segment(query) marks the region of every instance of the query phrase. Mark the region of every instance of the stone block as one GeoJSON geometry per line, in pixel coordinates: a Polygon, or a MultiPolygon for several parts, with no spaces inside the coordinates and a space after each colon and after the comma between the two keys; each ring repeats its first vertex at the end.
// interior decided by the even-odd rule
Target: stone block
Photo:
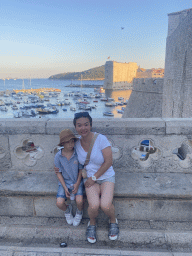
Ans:
{"type": "Polygon", "coordinates": [[[93,126],[94,127],[92,128],[101,133],[111,135],[142,135],[164,135],[165,133],[165,121],[159,118],[152,118],[148,119],[142,118],[123,118],[118,120],[118,122],[114,119],[110,119],[102,122],[100,118],[93,126]]]}
{"type": "Polygon", "coordinates": [[[0,199],[0,215],[15,216],[33,216],[33,199],[29,197],[9,197],[1,196],[0,199]]]}
{"type": "Polygon", "coordinates": [[[20,171],[12,171],[6,172],[8,171],[4,172],[0,172],[0,180],[2,180],[0,193],[2,196],[9,195],[20,195],[27,196],[25,195],[36,196],[42,196],[46,195],[48,196],[53,195],[51,196],[56,195],[57,191],[58,184],[58,180],[53,170],[51,173],[50,171],[44,172],[30,171],[32,172],[20,171]]]}
{"type": "Polygon", "coordinates": [[[62,130],[65,129],[71,129],[74,133],[75,129],[73,123],[73,119],[66,118],[64,119],[49,119],[49,121],[47,123],[46,130],[46,134],[51,135],[59,135],[62,130]]]}
{"type": "Polygon", "coordinates": [[[7,170],[10,168],[11,168],[11,157],[9,147],[8,139],[8,135],[0,135],[0,171],[7,170]]]}
{"type": "Polygon", "coordinates": [[[0,134],[44,134],[45,132],[46,123],[48,119],[41,120],[35,119],[22,119],[18,120],[12,119],[0,119],[0,134]]]}
{"type": "Polygon", "coordinates": [[[166,122],[166,134],[169,135],[192,135],[192,119],[190,118],[184,118],[186,119],[180,118],[166,118],[162,119],[166,122]]]}
{"type": "Polygon", "coordinates": [[[35,198],[34,201],[35,215],[38,217],[64,217],[64,212],[57,207],[56,204],[56,196],[54,197],[49,197],[41,198],[43,197],[35,198]]]}

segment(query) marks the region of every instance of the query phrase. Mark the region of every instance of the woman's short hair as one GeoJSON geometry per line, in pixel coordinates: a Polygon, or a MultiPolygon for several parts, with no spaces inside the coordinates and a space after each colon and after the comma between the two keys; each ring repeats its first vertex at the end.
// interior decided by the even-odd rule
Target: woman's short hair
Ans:
{"type": "Polygon", "coordinates": [[[73,123],[76,128],[76,120],[80,118],[84,117],[89,119],[90,125],[92,128],[92,119],[88,112],[77,112],[79,113],[75,113],[74,116],[73,123]]]}

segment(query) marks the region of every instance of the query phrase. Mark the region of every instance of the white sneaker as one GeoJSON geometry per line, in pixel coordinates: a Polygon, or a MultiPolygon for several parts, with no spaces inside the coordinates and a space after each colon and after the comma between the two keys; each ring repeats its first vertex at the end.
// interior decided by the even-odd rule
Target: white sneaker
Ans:
{"type": "Polygon", "coordinates": [[[73,226],[78,226],[80,223],[83,215],[83,211],[79,211],[77,208],[76,214],[73,221],[73,226]]]}
{"type": "Polygon", "coordinates": [[[73,224],[73,218],[74,220],[72,213],[72,205],[70,204],[64,214],[67,222],[70,226],[71,225],[73,224]]]}

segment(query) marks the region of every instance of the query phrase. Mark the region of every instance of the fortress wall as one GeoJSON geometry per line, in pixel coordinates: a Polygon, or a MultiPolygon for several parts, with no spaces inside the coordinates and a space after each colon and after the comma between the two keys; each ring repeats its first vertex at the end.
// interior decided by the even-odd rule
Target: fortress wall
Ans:
{"type": "Polygon", "coordinates": [[[162,111],[163,117],[185,118],[192,116],[192,9],[188,9],[177,13],[169,14],[169,28],[166,46],[165,74],[164,80],[163,99],[163,104],[162,111]]]}
{"type": "Polygon", "coordinates": [[[163,83],[164,79],[162,78],[155,79],[153,78],[136,78],[133,82],[133,87],[132,92],[125,110],[123,116],[123,118],[147,118],[158,117],[162,117],[162,103],[163,83]]]}

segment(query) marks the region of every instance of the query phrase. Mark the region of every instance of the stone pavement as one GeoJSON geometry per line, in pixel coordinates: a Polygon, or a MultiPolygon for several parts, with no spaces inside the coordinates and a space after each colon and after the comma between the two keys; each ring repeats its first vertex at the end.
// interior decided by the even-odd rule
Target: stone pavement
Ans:
{"type": "Polygon", "coordinates": [[[103,256],[153,256],[188,256],[192,255],[192,253],[185,253],[171,252],[143,251],[134,251],[110,249],[104,250],[106,249],[102,249],[80,248],[67,248],[69,247],[64,248],[50,247],[51,248],[43,247],[30,247],[8,246],[0,246],[0,256],[90,256],[94,255],[103,256]]]}

